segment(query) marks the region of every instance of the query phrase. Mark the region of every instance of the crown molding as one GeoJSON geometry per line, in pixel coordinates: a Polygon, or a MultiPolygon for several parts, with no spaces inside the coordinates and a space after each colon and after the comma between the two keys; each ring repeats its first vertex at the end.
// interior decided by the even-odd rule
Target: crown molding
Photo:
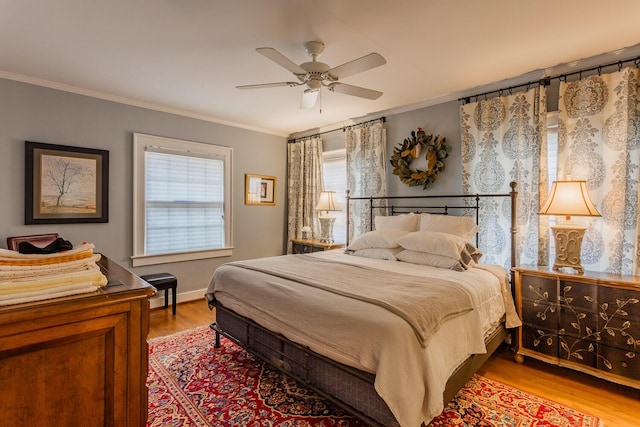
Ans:
{"type": "Polygon", "coordinates": [[[277,136],[286,137],[287,133],[278,133],[271,130],[254,127],[243,124],[225,120],[208,115],[187,110],[180,109],[144,101],[111,94],[66,84],[49,81],[6,71],[0,69],[0,79],[11,80],[43,87],[118,103],[132,106],[176,115],[233,127],[277,136]]]}

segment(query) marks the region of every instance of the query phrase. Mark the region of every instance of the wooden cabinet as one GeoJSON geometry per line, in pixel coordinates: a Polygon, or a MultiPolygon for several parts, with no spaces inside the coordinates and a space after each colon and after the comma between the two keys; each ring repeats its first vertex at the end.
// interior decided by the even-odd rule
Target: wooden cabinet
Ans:
{"type": "Polygon", "coordinates": [[[340,243],[336,243],[330,244],[314,239],[292,239],[292,252],[295,254],[299,254],[315,252],[324,251],[339,248],[344,248],[344,244],[340,243]]]}
{"type": "Polygon", "coordinates": [[[9,306],[0,307],[0,380],[2,425],[21,426],[145,426],[148,411],[146,382],[148,362],[149,297],[156,293],[154,288],[117,264],[103,257],[99,264],[107,278],[117,284],[92,293],[9,306]]]}
{"type": "Polygon", "coordinates": [[[640,389],[640,277],[586,272],[582,275],[567,275],[554,271],[549,267],[515,267],[515,283],[516,305],[524,325],[518,330],[517,349],[517,360],[522,361],[522,356],[530,356],[548,362],[578,370],[592,375],[640,389]]]}

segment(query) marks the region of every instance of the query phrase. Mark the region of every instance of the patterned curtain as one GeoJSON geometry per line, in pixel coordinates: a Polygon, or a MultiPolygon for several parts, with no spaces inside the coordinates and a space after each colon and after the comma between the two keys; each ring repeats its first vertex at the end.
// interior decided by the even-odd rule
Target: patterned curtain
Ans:
{"type": "Polygon", "coordinates": [[[571,217],[575,221],[588,227],[583,241],[581,254],[583,267],[587,270],[628,274],[638,274],[638,243],[640,239],[638,228],[638,196],[640,128],[640,116],[638,112],[638,68],[626,68],[614,73],[593,76],[573,82],[562,81],[560,85],[558,145],[558,179],[586,180],[591,198],[601,214],[601,218],[581,217],[571,217]]]}
{"type": "Polygon", "coordinates": [[[318,136],[294,141],[287,144],[288,161],[288,236],[287,253],[292,253],[291,238],[301,238],[303,226],[310,226],[315,233],[319,228],[317,213],[314,209],[322,189],[323,178],[322,171],[322,139],[318,136]]]}
{"type": "MultiPolygon", "coordinates": [[[[479,194],[509,193],[511,180],[517,182],[517,263],[522,264],[534,264],[547,265],[549,257],[548,250],[549,236],[545,216],[538,216],[540,204],[540,194],[548,194],[546,135],[546,88],[542,86],[527,91],[462,105],[460,109],[462,143],[463,189],[464,194],[479,194]]],[[[487,264],[497,264],[509,269],[511,264],[510,239],[511,212],[509,198],[488,198],[481,201],[479,242],[484,254],[481,261],[487,264]]]]}
{"type": "MultiPolygon", "coordinates": [[[[346,130],[347,184],[351,197],[377,197],[386,195],[386,130],[381,121],[374,123],[350,128],[346,130]]],[[[349,232],[348,240],[352,241],[354,236],[357,236],[369,230],[371,219],[368,202],[360,201],[352,201],[350,205],[349,232]]]]}

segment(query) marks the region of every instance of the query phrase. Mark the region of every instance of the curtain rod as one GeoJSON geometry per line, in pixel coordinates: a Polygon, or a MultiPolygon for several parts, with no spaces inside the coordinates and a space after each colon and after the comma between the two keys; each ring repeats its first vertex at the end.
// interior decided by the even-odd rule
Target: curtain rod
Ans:
{"type": "Polygon", "coordinates": [[[602,69],[618,65],[618,72],[622,69],[624,63],[634,62],[635,66],[640,68],[640,56],[636,56],[636,57],[591,67],[575,71],[542,78],[542,79],[508,87],[489,91],[470,96],[459,98],[458,101],[463,103],[463,105],[471,102],[471,98],[476,98],[477,103],[478,98],[483,96],[486,98],[490,94],[497,93],[501,96],[504,91],[508,91],[511,94],[514,89],[518,89],[526,87],[527,91],[533,85],[547,86],[554,80],[566,81],[568,76],[579,75],[581,80],[583,72],[598,71],[598,75],[602,74],[602,69]]]}
{"type": "Polygon", "coordinates": [[[343,132],[349,129],[378,121],[382,121],[382,123],[386,123],[386,117],[383,117],[366,121],[359,123],[351,125],[346,126],[339,128],[318,133],[301,137],[290,139],[289,138],[288,143],[293,143],[302,140],[319,136],[325,134],[342,130],[343,132]]]}

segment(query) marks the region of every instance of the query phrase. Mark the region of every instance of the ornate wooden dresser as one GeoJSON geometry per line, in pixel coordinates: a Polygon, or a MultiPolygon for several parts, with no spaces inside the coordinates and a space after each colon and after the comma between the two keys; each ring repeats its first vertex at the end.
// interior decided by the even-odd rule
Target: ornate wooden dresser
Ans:
{"type": "Polygon", "coordinates": [[[516,360],[522,362],[525,355],[551,363],[574,369],[627,386],[640,388],[640,277],[601,273],[587,272],[581,275],[568,275],[553,271],[550,267],[522,266],[514,269],[515,279],[516,306],[523,322],[518,332],[516,360]]]}
{"type": "Polygon", "coordinates": [[[149,326],[149,297],[156,293],[153,287],[114,262],[104,257],[98,264],[112,285],[92,293],[9,306],[0,307],[0,403],[1,425],[14,426],[145,426],[147,414],[147,388],[148,348],[146,340],[149,326]]]}

